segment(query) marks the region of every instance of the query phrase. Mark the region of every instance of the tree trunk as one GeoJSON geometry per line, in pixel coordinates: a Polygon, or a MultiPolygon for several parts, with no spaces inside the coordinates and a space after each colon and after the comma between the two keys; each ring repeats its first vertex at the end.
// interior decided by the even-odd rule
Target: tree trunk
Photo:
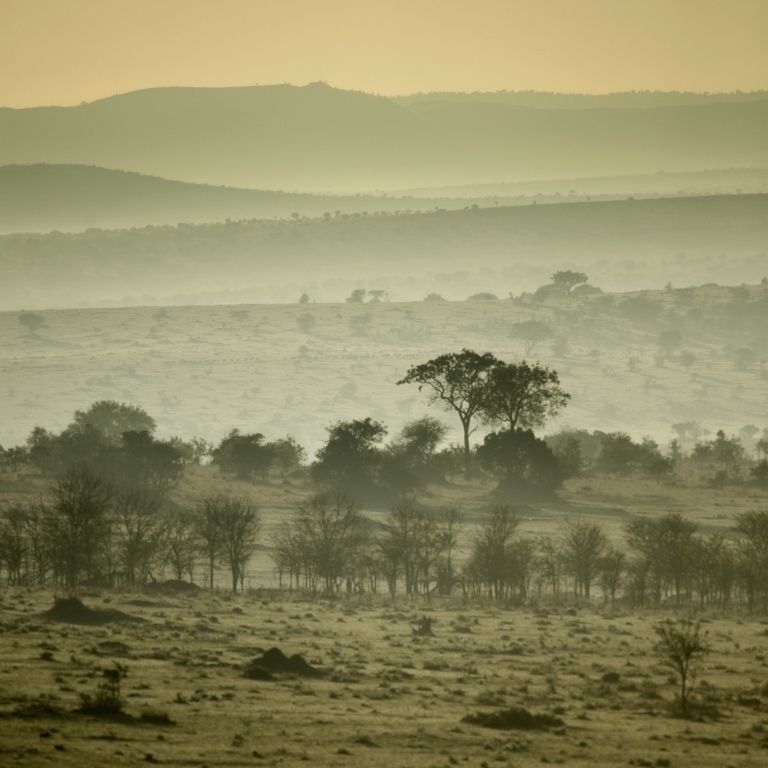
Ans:
{"type": "Polygon", "coordinates": [[[470,479],[471,473],[471,456],[469,438],[469,422],[462,422],[463,429],[464,449],[464,475],[466,480],[470,479]]]}

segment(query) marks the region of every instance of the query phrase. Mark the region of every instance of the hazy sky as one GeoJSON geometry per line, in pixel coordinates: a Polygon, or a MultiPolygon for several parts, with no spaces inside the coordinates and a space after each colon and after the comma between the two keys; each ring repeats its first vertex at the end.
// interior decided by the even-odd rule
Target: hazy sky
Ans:
{"type": "Polygon", "coordinates": [[[465,90],[530,89],[589,92],[636,89],[685,90],[750,90],[768,87],[768,0],[0,0],[0,105],[71,104],[129,90],[160,85],[240,85],[323,80],[340,87],[392,94],[429,90],[465,90]]]}

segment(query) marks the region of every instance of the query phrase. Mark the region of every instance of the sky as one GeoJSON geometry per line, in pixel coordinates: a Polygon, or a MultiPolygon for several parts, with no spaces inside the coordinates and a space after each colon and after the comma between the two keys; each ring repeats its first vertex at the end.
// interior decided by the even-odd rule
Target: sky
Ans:
{"type": "Polygon", "coordinates": [[[596,93],[636,89],[714,91],[768,89],[768,0],[0,0],[0,105],[17,107],[77,103],[141,88],[172,85],[219,86],[325,81],[339,87],[390,95],[437,90],[537,90],[596,93]]]}

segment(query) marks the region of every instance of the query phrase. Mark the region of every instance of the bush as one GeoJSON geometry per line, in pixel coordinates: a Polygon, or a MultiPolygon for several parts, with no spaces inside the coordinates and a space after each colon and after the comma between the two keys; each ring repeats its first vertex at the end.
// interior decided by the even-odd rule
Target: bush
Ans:
{"type": "Polygon", "coordinates": [[[688,698],[689,690],[689,683],[695,670],[696,665],[710,650],[701,630],[700,622],[689,619],[683,619],[676,622],[669,620],[663,622],[656,627],[656,633],[659,638],[656,647],[656,651],[660,658],[662,663],[673,670],[680,682],[680,706],[683,714],[687,714],[689,706],[688,698]]]}
{"type": "Polygon", "coordinates": [[[114,668],[103,670],[102,679],[94,694],[81,693],[81,706],[79,711],[84,714],[103,716],[115,716],[123,713],[123,701],[121,695],[121,683],[127,674],[127,668],[117,663],[114,668]]]}

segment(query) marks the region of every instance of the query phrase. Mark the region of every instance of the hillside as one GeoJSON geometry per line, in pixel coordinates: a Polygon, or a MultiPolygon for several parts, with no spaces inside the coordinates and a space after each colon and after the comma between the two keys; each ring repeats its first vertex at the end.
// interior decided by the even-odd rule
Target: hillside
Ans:
{"type": "Polygon", "coordinates": [[[676,195],[768,192],[768,169],[728,169],[687,173],[577,179],[436,189],[407,190],[398,195],[324,195],[245,189],[189,183],[92,166],[33,164],[0,167],[0,234],[18,232],[75,232],[93,228],[112,229],[190,223],[223,222],[227,220],[310,217],[363,213],[389,213],[441,209],[458,210],[469,207],[506,206],[607,199],[676,195]]]}
{"type": "Polygon", "coordinates": [[[557,107],[537,108],[496,101],[463,99],[413,99],[406,102],[317,84],[301,87],[284,85],[237,88],[165,88],[137,91],[73,107],[0,108],[0,164],[67,163],[98,165],[189,181],[270,189],[335,192],[519,180],[682,171],[719,167],[765,167],[768,163],[768,99],[761,97],[690,103],[684,99],[670,99],[666,106],[603,106],[587,109],[557,107]]]}
{"type": "Polygon", "coordinates": [[[600,94],[546,92],[533,91],[457,92],[450,91],[418,93],[394,97],[396,103],[406,105],[438,101],[460,103],[488,103],[544,109],[592,109],[596,108],[623,109],[644,109],[662,107],[694,106],[717,103],[741,103],[768,98],[768,90],[749,92],[707,93],[672,91],[631,91],[600,94]]]}
{"type": "Polygon", "coordinates": [[[170,224],[215,222],[227,219],[288,218],[294,215],[316,217],[335,212],[354,213],[371,210],[392,212],[402,210],[426,209],[442,204],[460,208],[469,203],[455,196],[441,200],[359,195],[350,196],[318,195],[246,189],[179,182],[158,177],[91,166],[35,164],[0,166],[0,233],[20,232],[77,231],[93,228],[114,229],[170,224]]]}
{"type": "Polygon", "coordinates": [[[395,435],[405,421],[430,412],[445,419],[457,440],[456,425],[450,416],[428,406],[426,395],[414,387],[395,385],[409,366],[443,352],[464,347],[490,351],[510,361],[525,355],[524,344],[509,333],[513,324],[534,318],[550,326],[554,335],[526,354],[556,368],[572,398],[562,417],[547,428],[565,425],[590,429],[625,430],[638,438],[648,433],[664,443],[672,438],[671,424],[696,419],[704,428],[734,432],[749,422],[767,428],[765,404],[766,374],[761,361],[767,359],[768,289],[764,286],[725,288],[712,286],[624,295],[596,295],[491,301],[227,306],[44,311],[45,325],[32,334],[19,323],[17,313],[0,313],[0,441],[5,447],[23,440],[37,423],[53,430],[65,427],[74,411],[102,398],[138,403],[155,417],[164,434],[199,435],[217,441],[233,427],[262,432],[272,438],[291,433],[312,452],[323,442],[326,426],[338,419],[372,416],[383,420],[395,435]],[[668,359],[659,359],[659,334],[674,329],[679,335],[668,359]],[[736,350],[752,349],[751,357],[736,350]]]}
{"type": "Polygon", "coordinates": [[[387,289],[396,299],[419,299],[433,290],[459,300],[477,291],[492,290],[499,295],[533,289],[546,282],[554,269],[577,267],[599,275],[602,288],[625,291],[667,283],[756,282],[765,277],[768,234],[768,195],[740,195],[505,207],[399,215],[346,215],[314,220],[258,220],[209,225],[94,231],[77,234],[9,235],[0,237],[0,258],[4,272],[0,288],[0,308],[11,309],[118,303],[126,305],[295,301],[304,290],[320,301],[340,301],[355,287],[387,289]]]}
{"type": "Polygon", "coordinates": [[[465,200],[474,198],[488,200],[498,198],[506,200],[523,199],[529,203],[531,198],[560,200],[597,199],[608,197],[649,196],[685,196],[723,194],[751,194],[768,192],[768,169],[756,168],[732,168],[682,172],[665,172],[618,176],[566,178],[519,182],[499,181],[494,183],[418,188],[392,191],[391,195],[407,195],[420,198],[460,199],[465,200]]]}

